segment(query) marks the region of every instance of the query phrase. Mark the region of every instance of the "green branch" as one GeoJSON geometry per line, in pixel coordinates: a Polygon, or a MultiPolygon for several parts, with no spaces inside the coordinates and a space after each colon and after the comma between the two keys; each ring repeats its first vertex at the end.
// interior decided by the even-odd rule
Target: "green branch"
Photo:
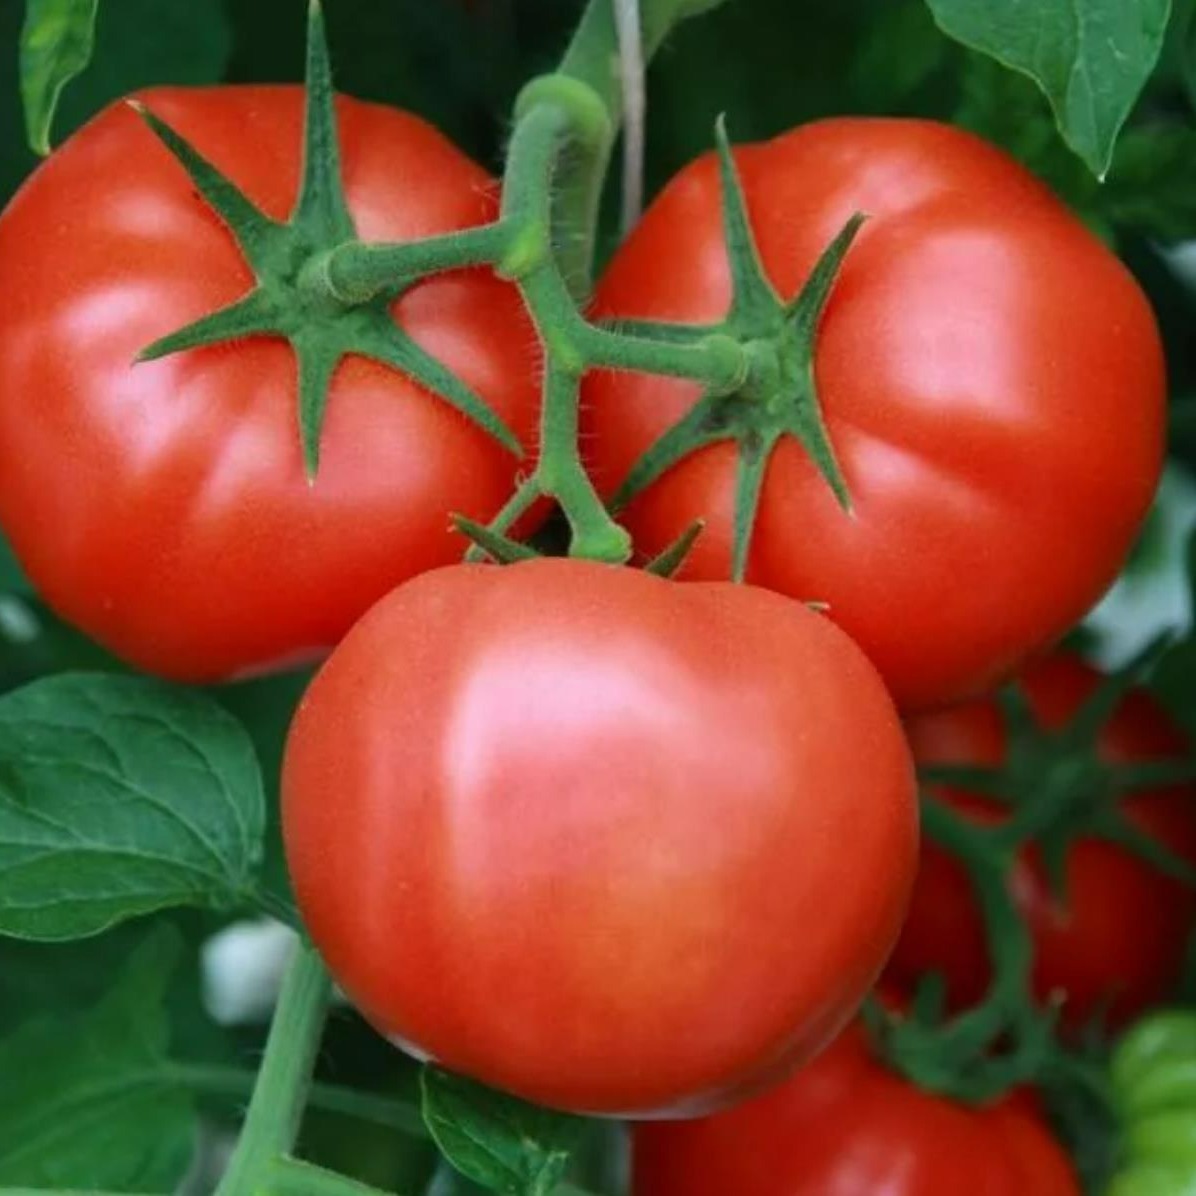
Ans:
{"type": "Polygon", "coordinates": [[[390,1196],[382,1190],[337,1173],[290,1157],[283,1157],[273,1161],[255,1192],[264,1196],[390,1196]]]}
{"type": "Polygon", "coordinates": [[[331,991],[331,981],[318,954],[309,944],[299,943],[283,983],[267,1041],[264,1056],[242,1131],[227,1170],[216,1191],[216,1196],[238,1196],[259,1190],[275,1163],[290,1152],[297,1140],[331,991]]]}
{"type": "MultiPolygon", "coordinates": [[[[309,1085],[308,1100],[311,1107],[401,1132],[414,1137],[427,1137],[427,1130],[415,1103],[333,1084],[314,1082],[309,1085]]],[[[254,1089],[257,1074],[239,1067],[183,1063],[175,1063],[160,1075],[156,1073],[150,1078],[153,1082],[163,1082],[184,1088],[197,1095],[229,1098],[239,1100],[249,1097],[254,1089]]]]}
{"type": "Polygon", "coordinates": [[[1036,1007],[1031,988],[1033,953],[1031,937],[1015,906],[1006,885],[1016,846],[995,835],[992,828],[974,825],[932,797],[923,796],[922,815],[924,834],[967,868],[985,927],[994,980],[981,1003],[941,1023],[936,1016],[927,1022],[915,1016],[871,1019],[878,1032],[880,1052],[896,1069],[924,1089],[941,1092],[961,1101],[982,1102],[994,1099],[1016,1085],[1040,1076],[1059,1053],[1053,1037],[1053,1018],[1036,1007]]]}

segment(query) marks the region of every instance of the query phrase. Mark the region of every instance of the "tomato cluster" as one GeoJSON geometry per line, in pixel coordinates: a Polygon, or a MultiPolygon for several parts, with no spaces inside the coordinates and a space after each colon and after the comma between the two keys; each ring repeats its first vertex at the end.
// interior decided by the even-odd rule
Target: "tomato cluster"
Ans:
{"type": "MultiPolygon", "coordinates": [[[[597,490],[616,497],[641,460],[682,427],[693,448],[628,494],[620,516],[645,557],[663,551],[697,518],[706,526],[676,578],[570,558],[466,565],[453,512],[484,523],[497,515],[527,463],[403,370],[353,354],[331,364],[318,474],[309,478],[296,425],[297,362],[281,338],[255,335],[138,362],[147,345],[244,297],[253,282],[239,240],[134,110],[108,109],[52,156],[0,217],[0,321],[0,518],[27,572],[52,606],[127,661],[164,676],[207,683],[330,653],[294,718],[282,777],[282,816],[290,873],[306,925],[344,991],[381,1033],[413,1053],[551,1107],[610,1115],[708,1118],[636,1132],[637,1196],[955,1194],[983,1170],[986,1193],[1072,1194],[1076,1179],[1028,1093],[968,1109],[886,1069],[858,1024],[796,1074],[851,1020],[886,963],[897,987],[939,973],[952,1009],[980,1000],[991,980],[983,925],[960,862],[919,837],[912,753],[921,764],[999,765],[1011,749],[993,689],[1058,640],[1117,574],[1151,499],[1160,470],[1165,388],[1159,337],[1147,302],[1126,269],[1040,183],[994,148],[951,127],[909,120],[829,120],[687,167],[669,184],[609,264],[590,315],[652,335],[729,337],[754,372],[730,395],[665,375],[594,369],[583,381],[581,443],[597,490]],[[795,301],[854,212],[867,217],[810,327],[795,301]],[[737,537],[747,536],[746,585],[729,581],[737,537]],[[741,199],[746,232],[728,249],[728,214],[741,199]]],[[[1134,1016],[1173,983],[1196,900],[1178,879],[1077,825],[1064,843],[1061,889],[1031,844],[1007,884],[1033,935],[1037,997],[1063,1001],[1069,1025],[1134,1016]]],[[[477,265],[394,287],[368,307],[478,395],[534,458],[542,358],[517,285],[477,265]]],[[[361,241],[409,242],[494,221],[498,191],[486,174],[416,117],[348,100],[337,102],[346,206],[361,241]]],[[[303,97],[295,87],[148,91],[140,100],[272,221],[285,221],[299,186],[303,97]]],[[[1111,762],[1169,759],[1187,747],[1141,694],[1124,700],[1100,733],[1111,762]]],[[[1070,656],[1030,665],[1021,683],[1042,729],[1065,726],[1100,682],[1070,656]]],[[[1191,792],[1167,787],[1125,801],[1128,822],[1186,861],[1196,861],[1191,792]]],[[[277,253],[256,280],[291,296],[282,339],[310,350],[325,316],[302,261],[277,253]]],[[[938,785],[936,796],[981,827],[1014,817],[989,795],[938,785]]],[[[539,505],[514,531],[525,536],[545,514],[539,505]]]]}

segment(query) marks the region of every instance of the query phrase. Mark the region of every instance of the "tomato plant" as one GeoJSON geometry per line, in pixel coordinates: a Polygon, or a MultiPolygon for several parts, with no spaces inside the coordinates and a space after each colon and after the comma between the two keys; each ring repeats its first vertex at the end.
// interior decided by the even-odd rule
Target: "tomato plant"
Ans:
{"type": "Polygon", "coordinates": [[[545,559],[506,567],[467,566],[431,573],[402,587],[360,622],[331,657],[300,706],[283,765],[283,815],[289,865],[303,917],[342,986],[383,1032],[458,1071],[549,1105],[595,1112],[694,1111],[723,1104],[819,1048],[855,1008],[889,952],[903,913],[917,843],[911,772],[898,721],[870,664],[824,617],[764,591],[721,584],[686,587],[611,566],[545,559]],[[845,875],[836,845],[850,833],[859,869],[845,875]]]}
{"type": "Polygon", "coordinates": [[[598,373],[586,389],[587,445],[596,479],[626,507],[623,518],[644,552],[656,552],[695,517],[708,523],[683,575],[709,579],[743,571],[749,580],[801,599],[821,601],[874,660],[902,706],[924,708],[987,688],[1069,628],[1107,587],[1124,560],[1157,483],[1162,447],[1164,376],[1158,333],[1148,303],[1122,264],[1030,174],[996,149],[957,129],[922,121],[844,119],[813,123],[735,152],[747,217],[764,275],[753,316],[741,274],[757,266],[728,261],[723,232],[728,202],[713,155],[695,161],[669,182],[611,262],[599,286],[594,310],[603,318],[740,329],[761,337],[784,313],[777,305],[802,294],[825,247],[854,213],[867,214],[815,329],[816,310],[793,334],[799,338],[776,392],[714,398],[689,382],[636,374],[598,373]]]}
{"type": "MultiPolygon", "coordinates": [[[[1074,1027],[1098,1016],[1121,1022],[1165,998],[1179,977],[1196,911],[1196,890],[1148,853],[1154,843],[1183,861],[1196,862],[1196,797],[1190,785],[1157,785],[1117,791],[1110,765],[1174,764],[1190,754],[1186,738],[1151,697],[1140,689],[1125,695],[1098,731],[1097,754],[1085,759],[1071,744],[1029,758],[1024,780],[1004,787],[1006,805],[993,794],[979,795],[957,786],[934,786],[935,794],[953,809],[980,824],[998,823],[1036,806],[1046,814],[1038,841],[1022,849],[1006,882],[1014,902],[1030,929],[1034,946],[1034,985],[1041,1000],[1060,1001],[1065,1019],[1074,1027]],[[1120,834],[1107,815],[1114,804],[1133,838],[1120,834]]],[[[999,766],[1037,741],[1050,748],[1049,734],[1062,734],[1101,687],[1102,675],[1072,655],[1059,653],[1030,668],[1019,681],[1042,739],[1031,729],[1014,742],[999,703],[989,698],[908,720],[907,727],[916,757],[922,765],[999,766]]],[[[952,1000],[962,1006],[980,999],[990,980],[985,933],[964,866],[933,843],[926,841],[908,920],[889,972],[906,980],[931,971],[944,976],[952,1000]]]]}
{"type": "MultiPolygon", "coordinates": [[[[306,478],[298,428],[295,355],[280,338],[261,336],[137,363],[138,355],[158,339],[243,298],[255,282],[242,250],[170,154],[128,105],[118,103],[101,114],[33,174],[0,218],[0,287],[22,294],[0,317],[0,518],[27,573],[53,607],[125,659],[156,674],[208,681],[296,663],[329,650],[363,611],[403,578],[456,559],[468,543],[446,523],[450,508],[486,520],[500,508],[517,468],[512,452],[430,390],[387,364],[355,355],[342,361],[331,381],[317,476],[306,478]]],[[[375,241],[427,236],[483,223],[497,210],[495,184],[436,130],[412,115],[345,99],[339,106],[348,205],[360,236],[375,241]]],[[[403,360],[425,365],[424,354],[456,371],[524,441],[531,438],[537,405],[535,339],[512,288],[477,271],[427,280],[393,303],[395,325],[410,339],[403,360]]],[[[303,92],[294,86],[148,91],[139,98],[146,108],[187,138],[275,221],[287,218],[299,188],[303,92]]]]}
{"type": "Polygon", "coordinates": [[[953,1196],[966,1190],[989,1196],[1079,1196],[1080,1187],[1060,1145],[1053,1138],[1031,1095],[1017,1094],[987,1108],[970,1108],[920,1090],[873,1059],[861,1027],[850,1028],[820,1057],[773,1090],[730,1111],[706,1119],[675,1123],[647,1123],[636,1127],[633,1146],[635,1196],[718,1196],[731,1191],[744,1196],[851,1196],[953,1196]]]}
{"type": "Polygon", "coordinates": [[[0,101],[0,1192],[351,1196],[697,1196],[1075,1193],[1191,1186],[1187,1010],[1155,1015],[1118,1044],[1110,1024],[1155,1001],[1190,1002],[1195,974],[1178,966],[1193,911],[1192,750],[1134,684],[1196,730],[1196,634],[1161,647],[1191,611],[1195,343],[1192,0],[1019,0],[1018,17],[974,0],[736,0],[326,0],[225,0],[21,0],[0,6],[0,42],[15,49],[0,101]],[[1117,575],[1114,595],[1073,639],[1109,676],[1067,659],[1031,666],[1117,575]],[[917,875],[919,835],[929,840],[893,996],[866,995],[895,945],[917,875]],[[1167,484],[1152,492],[1170,426],[1167,484]],[[902,709],[922,757],[920,794],[902,709]]]}

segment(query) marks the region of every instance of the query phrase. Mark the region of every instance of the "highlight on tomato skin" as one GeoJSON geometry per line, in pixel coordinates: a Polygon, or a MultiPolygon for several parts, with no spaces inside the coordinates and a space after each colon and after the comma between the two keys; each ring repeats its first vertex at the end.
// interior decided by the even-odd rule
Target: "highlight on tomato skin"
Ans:
{"type": "MultiPolygon", "coordinates": [[[[1071,629],[1115,579],[1138,532],[1159,479],[1164,447],[1166,382],[1159,332],[1149,302],[1127,269],[1043,184],[1001,150],[960,129],[923,119],[837,118],[805,124],[768,141],[736,147],[734,156],[763,269],[781,299],[797,296],[819,256],[854,213],[868,215],[842,263],[817,330],[812,367],[821,414],[850,499],[849,513],[793,433],[781,435],[765,472],[747,564],[747,580],[805,601],[821,601],[875,663],[903,711],[932,708],[987,691],[1071,629]]],[[[713,325],[727,317],[731,291],[717,160],[709,153],[682,169],[661,191],[609,264],[596,290],[594,318],[713,325]]],[[[693,579],[727,578],[731,570],[737,467],[736,445],[720,439],[696,449],[630,498],[622,517],[646,557],[656,553],[696,517],[707,527],[680,576],[693,579]]],[[[583,440],[593,476],[605,495],[615,494],[643,455],[699,402],[702,388],[678,379],[598,370],[585,381],[583,440]]]]}
{"type": "Polygon", "coordinates": [[[969,1107],[921,1090],[886,1068],[872,1056],[864,1029],[856,1022],[812,1062],[768,1092],[711,1118],[682,1122],[651,1122],[633,1128],[633,1196],[850,1196],[955,1196],[976,1190],[987,1196],[1080,1196],[1080,1184],[1062,1146],[1055,1140],[1037,1104],[1017,1093],[987,1107],[969,1107]]]}
{"type": "MultiPolygon", "coordinates": [[[[134,364],[150,343],[241,298],[254,278],[230,232],[140,116],[122,101],[105,110],[40,164],[0,216],[0,289],[22,297],[0,309],[0,522],[37,590],[56,611],[127,662],[170,679],[209,682],[292,666],[325,654],[368,607],[409,575],[458,560],[469,544],[447,524],[453,510],[487,521],[508,498],[519,464],[514,455],[437,396],[392,367],[356,355],[342,360],[331,380],[315,481],[308,478],[298,429],[295,356],[283,340],[256,336],[134,364]]],[[[497,215],[497,184],[431,125],[409,113],[342,97],[337,105],[348,206],[365,240],[405,240],[478,225],[497,215]]],[[[535,335],[515,288],[482,269],[423,280],[392,305],[396,324],[486,401],[526,446],[535,444],[540,368],[535,335]]],[[[303,88],[289,85],[154,89],[139,94],[143,107],[188,139],[274,220],[286,220],[297,195],[302,143],[303,88]]]]}
{"type": "Polygon", "coordinates": [[[455,1071],[549,1107],[609,1115],[695,1115],[727,1104],[781,1075],[821,1047],[855,1011],[890,951],[902,921],[916,856],[917,812],[909,752],[891,701],[869,662],[826,617],[768,591],[722,583],[683,586],[627,569],[561,558],[504,566],[459,566],[426,574],[399,588],[360,622],[324,666],[301,704],[287,744],[282,787],[283,828],[291,877],[305,924],[346,994],[382,1033],[455,1071]],[[843,845],[850,842],[854,867],[843,868],[843,845]]]}
{"type": "MultiPolygon", "coordinates": [[[[1196,922],[1196,890],[1120,844],[1099,840],[1083,819],[1100,813],[1100,775],[1083,780],[1064,814],[1075,824],[1066,849],[1062,892],[1056,892],[1038,846],[1022,851],[1008,880],[1009,891],[1033,938],[1035,957],[1033,979],[1038,999],[1058,1003],[1064,1026],[1074,1031],[1095,1020],[1118,1027],[1169,996],[1183,971],[1188,937],[1196,922]]],[[[951,1003],[959,1009],[982,998],[991,974],[985,932],[963,865],[926,839],[907,923],[886,974],[892,982],[909,986],[927,972],[943,976],[951,1003]]],[[[909,739],[919,765],[997,766],[1008,758],[1009,735],[997,699],[990,697],[906,720],[909,739]]],[[[1191,746],[1185,734],[1147,691],[1136,687],[1123,698],[1098,734],[1096,751],[1106,764],[1174,762],[1190,758],[1191,746]]],[[[1061,731],[1107,679],[1072,653],[1059,652],[1029,667],[1018,680],[1037,722],[1048,731],[1061,731]]],[[[1120,796],[1116,805],[1129,823],[1189,865],[1196,865],[1196,790],[1187,783],[1138,789],[1120,796]]],[[[978,824],[1000,823],[1012,812],[991,799],[956,787],[934,785],[933,795],[978,824]]],[[[1032,803],[1043,794],[1030,788],[1009,798],[1032,803]]],[[[1061,768],[1074,767],[1075,754],[1058,762],[1061,768]]]]}

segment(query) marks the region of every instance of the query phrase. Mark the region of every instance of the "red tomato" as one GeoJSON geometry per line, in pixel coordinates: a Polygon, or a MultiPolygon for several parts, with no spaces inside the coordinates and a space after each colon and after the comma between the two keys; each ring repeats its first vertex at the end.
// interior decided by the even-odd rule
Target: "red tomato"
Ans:
{"type": "MultiPolygon", "coordinates": [[[[984,690],[1076,622],[1117,573],[1156,487],[1163,445],[1165,376],[1158,331],[1147,301],[1123,265],[1038,182],[1000,151],[956,128],[914,120],[842,119],[818,122],[735,152],[763,264],[782,297],[795,296],[821,252],[856,210],[871,215],[849,252],[819,328],[814,365],[822,408],[855,508],[847,516],[797,440],[785,436],[770,462],[748,565],[747,580],[805,600],[820,600],[875,662],[902,708],[923,708],[984,690]]],[[[598,316],[706,323],[722,320],[731,297],[716,162],[709,154],[684,169],[663,191],[613,260],[597,291],[598,316]]],[[[699,515],[708,525],[681,576],[704,580],[729,576],[736,450],[722,441],[681,460],[631,504],[624,520],[643,553],[656,553],[699,515]]],[[[586,445],[601,488],[612,493],[646,449],[698,400],[697,385],[659,377],[606,372],[592,376],[585,393],[586,445]]]]}
{"type": "MultiPolygon", "coordinates": [[[[1063,1017],[1073,1027],[1101,1013],[1121,1023],[1163,999],[1178,979],[1196,912],[1196,892],[1120,847],[1080,835],[1067,850],[1065,898],[1055,898],[1036,849],[1023,851],[1009,880],[1010,891],[1034,938],[1037,995],[1064,997],[1063,1017]]],[[[889,970],[894,980],[909,984],[922,972],[941,972],[957,1007],[982,997],[990,975],[985,931],[965,871],[955,859],[926,840],[909,919],[889,970]]],[[[997,705],[989,699],[909,720],[908,729],[917,760],[926,763],[998,764],[1003,759],[1007,736],[997,705]]],[[[1114,762],[1183,759],[1190,753],[1185,738],[1147,693],[1135,690],[1125,698],[1100,736],[1101,755],[1114,762]]],[[[1185,786],[1133,793],[1119,804],[1127,819],[1182,857],[1196,864],[1196,790],[1185,786]]],[[[1029,669],[1021,683],[1043,727],[1061,728],[1103,678],[1075,657],[1059,654],[1029,669]]],[[[939,797],[978,822],[996,822],[1007,812],[990,800],[950,789],[938,789],[939,797]]]]}
{"type": "Polygon", "coordinates": [[[825,618],[768,591],[728,584],[681,586],[629,569],[549,558],[507,567],[461,565],[416,578],[374,608],[331,656],[301,705],[289,738],[283,773],[283,823],[290,871],[306,925],[350,999],[389,1038],[448,1067],[542,1104],[593,1113],[702,1112],[774,1078],[823,1045],[857,1006],[897,938],[916,854],[916,806],[908,751],[889,697],[862,653],[825,618]]]}
{"type": "MultiPolygon", "coordinates": [[[[0,288],[11,297],[0,310],[0,518],[26,570],[52,606],[118,654],[148,670],[182,679],[209,680],[262,669],[328,649],[371,604],[408,576],[457,559],[467,544],[447,526],[451,510],[489,519],[508,496],[517,467],[513,456],[441,400],[389,368],[357,357],[343,360],[331,388],[318,478],[309,485],[300,453],[293,354],[282,341],[258,338],[135,365],[134,356],[150,342],[240,297],[254,282],[238,248],[177,163],[133,111],[118,103],[73,137],[33,174],[0,219],[0,288]]],[[[496,189],[487,175],[424,121],[381,106],[338,100],[346,192],[361,236],[367,240],[415,238],[485,222],[496,214],[496,189]]],[[[538,403],[535,337],[513,287],[474,270],[422,282],[394,304],[394,317],[423,347],[459,374],[529,443],[538,403]]],[[[204,90],[162,89],[143,94],[146,106],[177,129],[275,219],[287,217],[298,190],[303,94],[299,87],[222,87],[204,90]]]]}
{"type": "Polygon", "coordinates": [[[769,1093],[718,1116],[696,1121],[647,1123],[636,1127],[633,1140],[634,1196],[978,1196],[1080,1196],[1080,1186],[1062,1148],[1053,1140],[1032,1102],[1019,1096],[985,1108],[970,1108],[920,1090],[871,1058],[863,1030],[854,1025],[815,1061],[769,1093]]]}

